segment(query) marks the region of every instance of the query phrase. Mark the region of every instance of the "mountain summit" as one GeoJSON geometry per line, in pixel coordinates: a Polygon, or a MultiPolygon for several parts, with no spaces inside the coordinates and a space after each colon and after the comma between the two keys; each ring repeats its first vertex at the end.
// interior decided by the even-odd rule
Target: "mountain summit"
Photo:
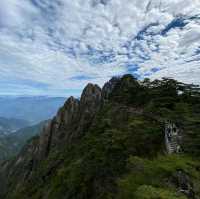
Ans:
{"type": "Polygon", "coordinates": [[[2,163],[0,171],[1,198],[6,199],[94,199],[109,199],[113,198],[122,199],[152,199],[156,198],[167,199],[198,199],[200,195],[200,174],[199,170],[200,164],[198,157],[200,151],[199,144],[200,139],[198,130],[200,126],[200,99],[199,88],[194,85],[183,84],[172,79],[166,79],[151,81],[147,79],[141,82],[136,80],[132,75],[126,75],[120,78],[113,78],[101,89],[98,85],[88,84],[83,91],[80,100],[70,97],[54,118],[46,124],[41,134],[28,142],[21,152],[15,159],[2,163]]]}

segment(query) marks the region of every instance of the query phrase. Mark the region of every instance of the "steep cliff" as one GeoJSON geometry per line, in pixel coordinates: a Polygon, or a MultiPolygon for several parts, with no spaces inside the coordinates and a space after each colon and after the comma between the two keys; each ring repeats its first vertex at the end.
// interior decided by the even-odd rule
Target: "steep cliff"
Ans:
{"type": "Polygon", "coordinates": [[[126,75],[121,78],[112,78],[102,89],[96,85],[88,84],[83,91],[80,100],[70,97],[56,115],[44,128],[41,134],[29,141],[18,156],[14,159],[2,164],[0,174],[2,190],[0,190],[2,199],[58,199],[95,199],[118,198],[122,199],[129,198],[143,199],[150,198],[175,199],[196,198],[200,197],[200,175],[199,170],[200,164],[197,157],[199,150],[197,144],[200,139],[198,133],[200,111],[199,106],[200,98],[199,93],[192,86],[183,84],[171,79],[151,82],[147,80],[140,82],[130,75],[126,75]],[[182,133],[181,146],[183,150],[182,154],[166,155],[165,134],[165,120],[170,120],[179,127],[182,133]],[[183,91],[179,95],[179,89],[183,91]]]}

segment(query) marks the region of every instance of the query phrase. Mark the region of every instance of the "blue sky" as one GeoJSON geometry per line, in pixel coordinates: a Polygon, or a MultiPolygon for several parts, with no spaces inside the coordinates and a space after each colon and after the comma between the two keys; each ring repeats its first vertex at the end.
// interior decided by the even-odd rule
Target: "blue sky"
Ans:
{"type": "Polygon", "coordinates": [[[105,81],[116,75],[121,75],[127,73],[131,73],[140,78],[148,77],[152,79],[164,77],[172,77],[185,82],[200,84],[200,0],[194,0],[104,0],[0,0],[0,95],[45,95],[60,96],[79,95],[84,86],[89,82],[98,83],[101,87],[105,81]]]}

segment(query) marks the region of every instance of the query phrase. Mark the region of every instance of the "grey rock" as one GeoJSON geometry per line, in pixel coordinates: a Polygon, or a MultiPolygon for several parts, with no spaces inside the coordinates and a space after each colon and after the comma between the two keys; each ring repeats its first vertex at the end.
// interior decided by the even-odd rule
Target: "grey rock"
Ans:
{"type": "Polygon", "coordinates": [[[113,77],[111,80],[106,83],[105,84],[103,87],[102,91],[102,95],[104,99],[108,99],[108,98],[110,94],[113,90],[117,84],[120,80],[121,79],[117,77],[113,77]]]}
{"type": "Polygon", "coordinates": [[[194,190],[193,185],[193,184],[190,178],[185,172],[180,170],[181,171],[177,171],[173,176],[173,181],[177,187],[179,192],[183,193],[184,194],[189,198],[187,199],[196,199],[194,190]]]}

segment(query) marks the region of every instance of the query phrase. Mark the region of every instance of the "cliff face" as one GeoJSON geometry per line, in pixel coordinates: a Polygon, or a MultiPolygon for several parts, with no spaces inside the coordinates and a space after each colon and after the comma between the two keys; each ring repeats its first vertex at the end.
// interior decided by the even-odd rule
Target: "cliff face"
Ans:
{"type": "Polygon", "coordinates": [[[64,142],[68,143],[77,138],[86,130],[100,107],[102,98],[101,97],[101,89],[96,85],[88,84],[83,91],[80,101],[74,98],[75,97],[70,97],[66,102],[62,108],[60,108],[57,114],[49,124],[45,127],[43,132],[40,137],[39,146],[39,156],[42,158],[47,157],[51,149],[58,146],[64,142]]]}
{"type": "Polygon", "coordinates": [[[57,115],[45,125],[42,132],[40,136],[36,137],[28,144],[24,148],[14,161],[11,161],[7,166],[5,165],[2,172],[6,172],[8,167],[8,178],[15,178],[16,182],[20,184],[30,178],[31,178],[32,172],[37,168],[41,161],[46,159],[51,151],[58,150],[63,146],[69,144],[83,135],[88,128],[94,118],[102,103],[101,89],[98,85],[88,84],[83,91],[80,101],[72,97],[68,98],[63,107],[59,108],[57,115]],[[13,167],[10,170],[9,167],[13,167]]]}
{"type": "MultiPolygon", "coordinates": [[[[2,186],[1,194],[2,198],[11,199],[20,198],[47,199],[85,198],[89,199],[102,198],[116,198],[116,193],[120,192],[120,198],[128,198],[123,191],[129,188],[121,186],[121,182],[116,181],[126,174],[131,174],[126,180],[130,180],[132,173],[136,176],[138,165],[142,168],[153,163],[141,162],[142,161],[131,157],[138,156],[142,158],[156,158],[158,154],[165,154],[165,130],[164,121],[170,119],[179,124],[185,133],[183,133],[183,142],[188,139],[190,145],[192,139],[189,135],[191,131],[195,134],[192,126],[192,122],[185,117],[189,115],[194,120],[200,115],[200,111],[193,114],[191,107],[195,100],[199,101],[199,98],[190,96],[189,99],[185,96],[178,96],[174,90],[174,85],[169,85],[170,79],[167,83],[163,82],[151,83],[150,87],[138,82],[130,75],[126,75],[121,78],[113,78],[101,89],[98,85],[88,84],[83,91],[80,100],[70,97],[60,109],[55,117],[46,124],[41,134],[29,141],[18,156],[15,159],[5,163],[1,166],[0,175],[2,186]],[[128,163],[131,158],[136,162],[130,164],[137,164],[130,169],[128,163]],[[190,108],[182,110],[183,105],[190,108]],[[169,87],[167,91],[162,91],[166,88],[166,84],[169,87]],[[137,167],[132,172],[133,167],[137,167]],[[173,97],[171,93],[175,93],[173,97]]],[[[163,179],[157,179],[158,181],[162,180],[167,182],[162,190],[166,188],[167,194],[172,190],[176,189],[176,185],[169,180],[176,178],[176,168],[184,172],[186,162],[175,168],[170,168],[171,177],[163,179]]],[[[192,177],[188,176],[187,179],[194,197],[199,194],[192,182],[192,177]]],[[[137,198],[136,193],[140,183],[136,181],[133,187],[134,198],[137,198]]],[[[193,198],[183,194],[176,198],[184,199],[184,197],[193,198]]],[[[143,184],[153,185],[148,180],[143,184]]],[[[170,160],[173,165],[174,161],[180,161],[176,159],[170,160]]],[[[194,152],[185,150],[189,154],[194,152]]],[[[163,169],[163,173],[168,172],[163,169]]],[[[152,173],[152,177],[157,173],[152,173]]],[[[192,149],[197,150],[194,146],[192,149]]]]}

